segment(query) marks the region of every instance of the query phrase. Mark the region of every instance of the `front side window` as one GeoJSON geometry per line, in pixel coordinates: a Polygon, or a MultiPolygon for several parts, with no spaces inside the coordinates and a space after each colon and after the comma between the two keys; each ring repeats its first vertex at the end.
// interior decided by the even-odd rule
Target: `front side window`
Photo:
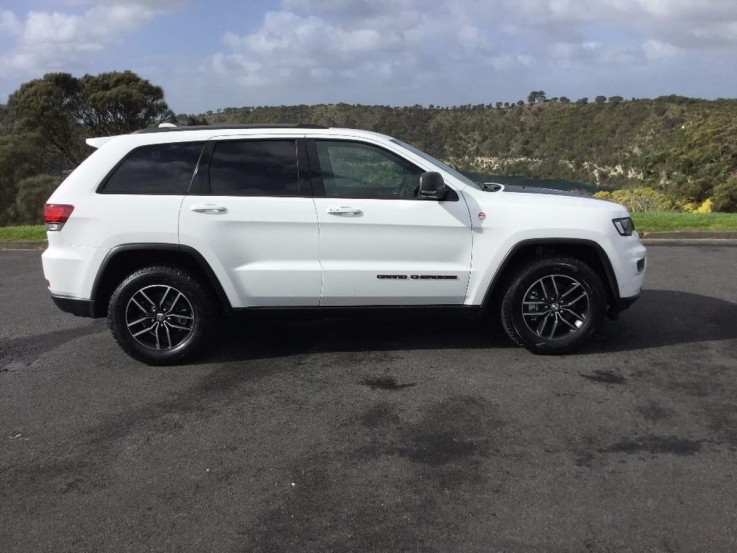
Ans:
{"type": "Polygon", "coordinates": [[[99,191],[108,194],[146,194],[183,195],[187,192],[204,143],[158,144],[139,147],[130,152],[108,177],[99,191]]]}
{"type": "Polygon", "coordinates": [[[354,142],[332,141],[316,141],[320,168],[327,197],[382,199],[412,199],[417,197],[419,188],[419,178],[423,171],[395,154],[371,145],[354,142]]]}
{"type": "Polygon", "coordinates": [[[223,141],[216,144],[213,152],[209,170],[210,190],[213,195],[252,196],[299,196],[299,178],[295,140],[249,140],[247,141],[223,141]]]}

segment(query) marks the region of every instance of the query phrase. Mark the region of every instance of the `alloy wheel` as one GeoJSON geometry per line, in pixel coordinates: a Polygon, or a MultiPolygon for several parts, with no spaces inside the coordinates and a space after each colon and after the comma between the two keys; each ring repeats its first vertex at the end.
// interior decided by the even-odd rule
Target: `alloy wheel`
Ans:
{"type": "Polygon", "coordinates": [[[552,341],[568,338],[579,331],[584,325],[590,315],[591,303],[589,295],[583,284],[571,276],[558,274],[550,274],[538,279],[528,288],[523,297],[522,306],[522,314],[525,325],[532,333],[541,338],[552,341]]]}
{"type": "Polygon", "coordinates": [[[182,292],[171,286],[159,284],[147,286],[136,291],[131,297],[127,304],[125,314],[125,322],[129,333],[138,343],[145,347],[156,350],[171,350],[183,344],[192,334],[195,323],[194,310],[189,300],[182,292]]]}

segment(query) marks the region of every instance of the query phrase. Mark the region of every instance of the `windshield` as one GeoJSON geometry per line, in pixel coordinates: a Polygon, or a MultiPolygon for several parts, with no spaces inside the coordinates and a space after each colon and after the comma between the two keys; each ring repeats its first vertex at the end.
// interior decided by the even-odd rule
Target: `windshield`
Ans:
{"type": "Polygon", "coordinates": [[[420,150],[408,144],[397,139],[392,139],[393,142],[407,149],[445,171],[465,184],[477,189],[481,189],[479,185],[458,171],[439,160],[420,150]]]}

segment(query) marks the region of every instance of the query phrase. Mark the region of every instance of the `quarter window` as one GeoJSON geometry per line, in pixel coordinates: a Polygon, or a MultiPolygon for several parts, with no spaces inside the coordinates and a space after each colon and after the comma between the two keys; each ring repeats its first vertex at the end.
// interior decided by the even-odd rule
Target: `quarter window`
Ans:
{"type": "Polygon", "coordinates": [[[317,141],[316,145],[326,196],[331,197],[380,199],[412,199],[417,197],[419,188],[419,178],[423,171],[397,155],[377,147],[363,143],[334,141],[317,141]]]}
{"type": "Polygon", "coordinates": [[[204,143],[161,144],[144,146],[135,149],[115,168],[103,185],[100,191],[107,194],[142,194],[183,195],[187,192],[204,143]]]}
{"type": "Polygon", "coordinates": [[[299,196],[299,180],[296,149],[296,142],[292,140],[250,140],[248,141],[223,141],[216,144],[210,164],[210,187],[212,195],[259,196],[299,196]]]}

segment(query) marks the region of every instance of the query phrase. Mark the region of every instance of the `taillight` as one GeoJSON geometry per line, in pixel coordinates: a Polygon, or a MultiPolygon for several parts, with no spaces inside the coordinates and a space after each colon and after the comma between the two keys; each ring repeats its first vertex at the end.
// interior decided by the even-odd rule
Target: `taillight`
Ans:
{"type": "Polygon", "coordinates": [[[45,204],[43,214],[43,219],[48,231],[60,231],[62,228],[69,218],[74,209],[74,206],[62,204],[45,204]]]}

